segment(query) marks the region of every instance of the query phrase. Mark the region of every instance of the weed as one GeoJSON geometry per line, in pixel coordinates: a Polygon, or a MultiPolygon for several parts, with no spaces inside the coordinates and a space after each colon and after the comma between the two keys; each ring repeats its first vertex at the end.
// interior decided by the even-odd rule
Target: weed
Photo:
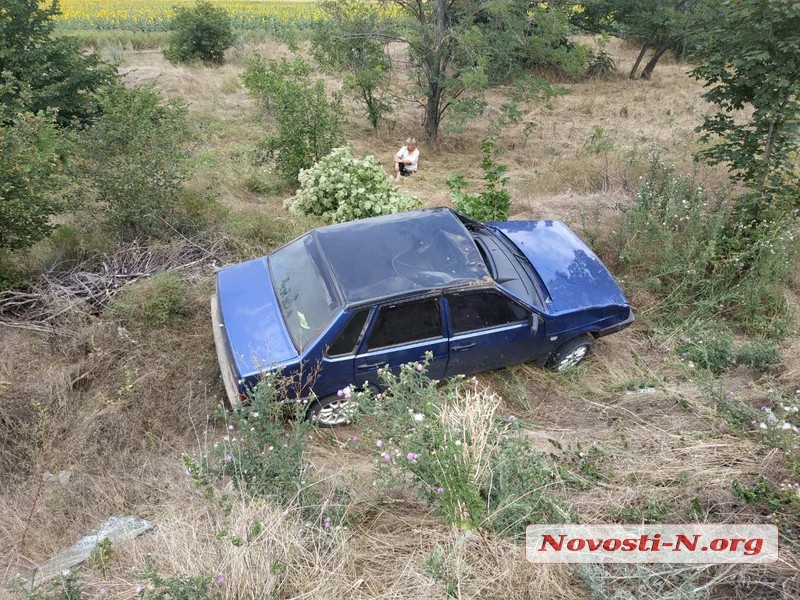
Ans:
{"type": "Polygon", "coordinates": [[[149,278],[145,278],[128,285],[117,294],[108,305],[106,314],[110,317],[119,320],[127,326],[140,327],[146,329],[157,329],[161,327],[174,326],[184,318],[187,310],[187,286],[176,273],[167,272],[157,274],[149,278]]]}
{"type": "Polygon", "coordinates": [[[495,161],[499,153],[493,139],[487,138],[481,142],[483,177],[486,190],[476,194],[467,194],[463,191],[467,188],[466,179],[462,176],[458,175],[448,178],[446,182],[451,192],[451,197],[455,209],[479,221],[503,221],[508,219],[510,203],[510,195],[507,189],[509,178],[505,175],[507,167],[495,161]]]}
{"type": "Polygon", "coordinates": [[[29,588],[22,582],[17,581],[12,584],[11,590],[25,600],[81,600],[84,596],[83,586],[77,569],[70,569],[63,572],[56,578],[39,587],[34,587],[33,585],[29,588]]]}
{"type": "Polygon", "coordinates": [[[518,421],[512,416],[501,418],[497,413],[500,399],[485,389],[479,389],[477,381],[458,378],[439,385],[424,374],[425,364],[417,363],[403,366],[398,375],[383,371],[383,382],[387,390],[377,398],[367,391],[362,395],[361,410],[370,418],[376,435],[375,448],[377,469],[389,483],[403,482],[431,504],[447,524],[457,524],[466,528],[485,528],[507,536],[522,536],[526,523],[562,521],[568,514],[550,494],[549,488],[557,475],[521,434],[518,421]]]}
{"type": "MultiPolygon", "coordinates": [[[[272,374],[267,374],[257,385],[246,405],[234,412],[224,412],[227,433],[214,443],[209,454],[198,460],[185,456],[184,460],[195,484],[204,489],[208,497],[214,497],[213,482],[228,479],[247,497],[267,498],[284,507],[299,507],[304,510],[318,503],[310,477],[310,466],[306,457],[306,449],[313,427],[305,417],[306,401],[287,400],[287,382],[272,374]]],[[[217,498],[222,505],[229,501],[224,495],[217,498]]]]}
{"type": "Polygon", "coordinates": [[[219,573],[215,575],[188,575],[176,573],[166,577],[161,575],[157,572],[150,559],[146,557],[144,570],[138,577],[148,580],[146,585],[136,586],[137,597],[143,600],[212,600],[216,598],[222,598],[222,593],[217,588],[223,581],[223,576],[219,573]]]}
{"type": "Polygon", "coordinates": [[[732,346],[733,340],[731,334],[723,328],[715,329],[705,326],[698,326],[688,331],[686,336],[681,339],[676,348],[677,355],[687,363],[690,368],[699,368],[706,369],[717,375],[736,366],[735,355],[732,346]]]}

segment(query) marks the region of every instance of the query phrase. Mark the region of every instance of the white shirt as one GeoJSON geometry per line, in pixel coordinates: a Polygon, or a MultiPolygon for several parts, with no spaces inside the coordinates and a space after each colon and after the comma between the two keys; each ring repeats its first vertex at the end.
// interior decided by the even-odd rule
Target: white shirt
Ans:
{"type": "Polygon", "coordinates": [[[418,167],[419,149],[415,148],[412,152],[409,152],[407,146],[403,146],[396,155],[396,158],[403,160],[411,160],[411,164],[406,165],[406,169],[411,171],[416,172],[418,167]]]}

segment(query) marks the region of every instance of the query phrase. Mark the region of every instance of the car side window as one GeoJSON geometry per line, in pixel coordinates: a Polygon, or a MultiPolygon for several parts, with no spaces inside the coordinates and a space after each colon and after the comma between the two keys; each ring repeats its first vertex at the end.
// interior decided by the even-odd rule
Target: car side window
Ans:
{"type": "Polygon", "coordinates": [[[526,320],[529,316],[529,312],[520,305],[499,293],[494,291],[482,291],[478,292],[467,292],[448,295],[448,303],[452,324],[453,332],[457,334],[505,325],[526,320]]]}
{"type": "Polygon", "coordinates": [[[434,297],[421,300],[413,301],[381,307],[368,341],[368,350],[385,347],[399,345],[442,336],[442,323],[439,305],[439,301],[434,297]]]}
{"type": "Polygon", "coordinates": [[[369,313],[369,309],[364,309],[351,316],[350,320],[330,346],[327,353],[328,356],[339,356],[353,353],[355,350],[369,313]]]}

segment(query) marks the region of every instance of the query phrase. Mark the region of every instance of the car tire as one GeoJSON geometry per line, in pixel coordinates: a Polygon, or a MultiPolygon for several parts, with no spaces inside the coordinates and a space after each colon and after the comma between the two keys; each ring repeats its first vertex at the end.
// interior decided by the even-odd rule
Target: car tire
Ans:
{"type": "Polygon", "coordinates": [[[584,360],[590,351],[594,342],[594,338],[587,334],[573,339],[563,345],[550,356],[546,364],[548,369],[558,372],[563,372],[577,365],[584,360]]]}
{"type": "Polygon", "coordinates": [[[355,403],[349,398],[332,394],[316,400],[310,405],[307,415],[309,420],[317,426],[321,428],[328,428],[350,424],[353,419],[353,414],[356,408],[355,403]]]}

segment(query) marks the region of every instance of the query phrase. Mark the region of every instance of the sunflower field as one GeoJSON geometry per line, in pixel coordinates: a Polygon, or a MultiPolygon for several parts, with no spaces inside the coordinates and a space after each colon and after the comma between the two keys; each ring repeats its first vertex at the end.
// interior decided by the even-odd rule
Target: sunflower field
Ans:
{"type": "MultiPolygon", "coordinates": [[[[196,0],[60,0],[61,14],[54,20],[58,28],[70,30],[117,30],[140,31],[167,31],[175,6],[183,5],[192,6],[196,0]]],[[[288,26],[299,28],[307,26],[322,15],[314,1],[250,0],[210,0],[213,5],[226,9],[236,29],[256,29],[279,30],[288,26]]]]}

